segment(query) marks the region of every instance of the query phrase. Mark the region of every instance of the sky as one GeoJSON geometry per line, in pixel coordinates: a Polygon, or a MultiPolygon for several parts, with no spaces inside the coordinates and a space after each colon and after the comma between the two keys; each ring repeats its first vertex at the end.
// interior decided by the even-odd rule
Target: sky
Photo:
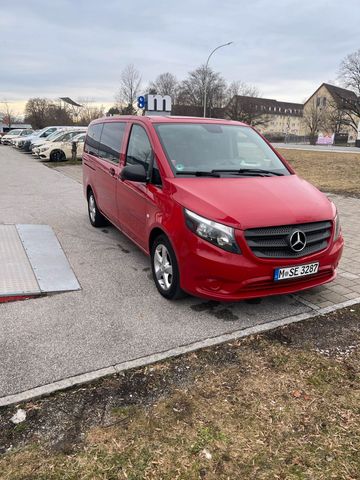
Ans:
{"type": "Polygon", "coordinates": [[[360,48],[359,24],[360,16],[360,0],[344,0],[340,2],[333,0],[183,0],[179,1],[161,0],[18,0],[14,2],[0,0],[0,102],[7,100],[20,114],[27,99],[36,96],[51,98],[66,96],[79,100],[85,98],[106,106],[112,104],[119,85],[121,71],[128,63],[133,63],[142,75],[143,94],[149,82],[162,72],[170,71],[180,80],[206,61],[208,55],[215,46],[231,41],[235,43],[217,51],[210,60],[210,66],[222,74],[227,81],[238,80],[257,86],[263,97],[286,101],[301,102],[308,98],[321,83],[336,81],[340,62],[344,57],[360,48]]]}

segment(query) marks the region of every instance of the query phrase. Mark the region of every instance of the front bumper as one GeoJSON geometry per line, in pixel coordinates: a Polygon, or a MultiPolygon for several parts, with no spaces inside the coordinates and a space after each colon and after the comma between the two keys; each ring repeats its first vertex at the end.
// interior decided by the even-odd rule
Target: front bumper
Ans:
{"type": "Polygon", "coordinates": [[[239,243],[242,251],[241,255],[226,252],[201,239],[185,228],[181,239],[176,246],[176,252],[182,252],[178,255],[181,283],[181,287],[190,294],[204,298],[222,301],[232,301],[262,297],[281,294],[289,294],[324,284],[333,280],[336,275],[336,269],[341,257],[344,242],[341,235],[335,243],[331,239],[327,248],[314,254],[294,259],[264,259],[256,257],[248,247],[244,239],[239,243]],[[318,273],[304,277],[286,280],[274,281],[274,268],[301,265],[318,261],[320,263],[318,273]]]}
{"type": "Polygon", "coordinates": [[[31,149],[31,151],[32,155],[36,158],[39,158],[40,150],[40,148],[35,146],[31,149]]]}
{"type": "Polygon", "coordinates": [[[50,158],[50,153],[49,151],[41,152],[39,150],[38,157],[41,159],[45,160],[49,160],[50,158]]]}

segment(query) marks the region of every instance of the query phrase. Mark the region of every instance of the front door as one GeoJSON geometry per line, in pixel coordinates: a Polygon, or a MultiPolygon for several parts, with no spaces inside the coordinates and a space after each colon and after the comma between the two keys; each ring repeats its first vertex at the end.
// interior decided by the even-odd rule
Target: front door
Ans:
{"type": "MultiPolygon", "coordinates": [[[[117,189],[118,223],[125,232],[141,247],[146,249],[147,245],[147,219],[148,187],[146,183],[142,183],[118,179],[117,189]]],[[[147,134],[144,128],[137,124],[133,124],[131,130],[128,143],[126,155],[126,165],[142,164],[148,173],[153,155],[152,148],[147,134]]]]}

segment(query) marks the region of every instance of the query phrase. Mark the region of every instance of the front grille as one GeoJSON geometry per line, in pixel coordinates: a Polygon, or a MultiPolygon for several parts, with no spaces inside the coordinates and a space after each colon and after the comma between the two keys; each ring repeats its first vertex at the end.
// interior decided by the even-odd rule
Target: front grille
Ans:
{"type": "Polygon", "coordinates": [[[257,228],[245,230],[245,236],[248,246],[257,257],[264,258],[298,258],[312,254],[325,249],[328,245],[331,234],[332,222],[328,221],[303,224],[257,228]],[[300,252],[296,252],[292,250],[289,244],[289,237],[296,229],[304,232],[306,236],[306,247],[300,252]]]}

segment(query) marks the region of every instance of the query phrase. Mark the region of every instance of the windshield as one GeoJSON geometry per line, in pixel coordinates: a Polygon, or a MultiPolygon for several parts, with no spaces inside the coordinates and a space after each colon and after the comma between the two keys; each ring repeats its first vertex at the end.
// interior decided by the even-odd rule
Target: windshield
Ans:
{"type": "Polygon", "coordinates": [[[84,133],[80,134],[77,134],[73,139],[73,141],[80,142],[84,140],[86,136],[86,134],[84,133]]]}
{"type": "Polygon", "coordinates": [[[10,131],[5,135],[12,136],[21,134],[22,130],[23,129],[15,129],[10,131]]]}
{"type": "Polygon", "coordinates": [[[35,131],[34,134],[34,135],[39,136],[40,136],[48,130],[48,127],[46,127],[40,130],[35,131]]]}
{"type": "Polygon", "coordinates": [[[44,141],[50,141],[54,138],[56,138],[59,134],[60,133],[59,130],[57,130],[53,132],[43,138],[44,141]]]}
{"type": "Polygon", "coordinates": [[[163,123],[154,125],[174,174],[199,171],[208,172],[215,170],[222,175],[230,175],[241,170],[259,169],[284,175],[290,174],[285,166],[263,139],[250,127],[233,125],[188,123],[176,124],[163,123]]]}

